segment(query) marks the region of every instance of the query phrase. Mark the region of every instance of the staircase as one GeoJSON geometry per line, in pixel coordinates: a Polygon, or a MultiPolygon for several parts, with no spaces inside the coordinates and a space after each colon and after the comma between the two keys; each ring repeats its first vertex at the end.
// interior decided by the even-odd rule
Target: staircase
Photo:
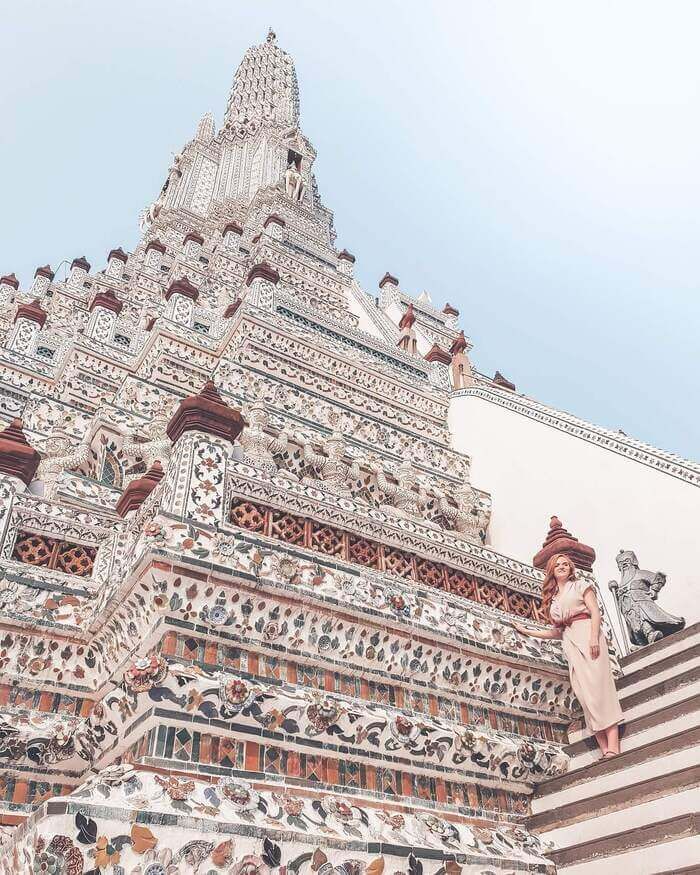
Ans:
{"type": "Polygon", "coordinates": [[[595,743],[579,719],[569,728],[570,745],[565,749],[571,758],[570,772],[539,785],[533,799],[529,829],[555,845],[550,855],[561,874],[574,875],[679,875],[683,873],[700,873],[700,622],[647,647],[641,648],[620,661],[624,674],[617,683],[626,722],[621,734],[621,756],[603,761],[595,743]]]}

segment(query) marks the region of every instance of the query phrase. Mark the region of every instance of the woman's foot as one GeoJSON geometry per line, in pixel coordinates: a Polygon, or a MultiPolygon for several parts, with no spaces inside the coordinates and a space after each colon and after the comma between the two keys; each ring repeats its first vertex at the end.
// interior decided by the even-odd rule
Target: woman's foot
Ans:
{"type": "Polygon", "coordinates": [[[603,758],[609,759],[619,755],[619,751],[608,750],[603,752],[603,758]]]}

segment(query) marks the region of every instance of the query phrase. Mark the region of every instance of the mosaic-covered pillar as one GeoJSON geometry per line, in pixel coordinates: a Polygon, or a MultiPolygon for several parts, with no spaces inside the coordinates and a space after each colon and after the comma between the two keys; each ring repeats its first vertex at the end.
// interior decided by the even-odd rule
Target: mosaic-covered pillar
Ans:
{"type": "Polygon", "coordinates": [[[0,280],[0,307],[9,307],[13,300],[15,293],[19,287],[19,282],[14,273],[1,277],[0,280]]]}
{"type": "Polygon", "coordinates": [[[184,246],[184,255],[187,260],[197,260],[201,254],[204,238],[196,232],[190,232],[185,235],[183,242],[184,246]]]}
{"type": "Polygon", "coordinates": [[[279,281],[279,274],[275,269],[265,262],[261,262],[251,269],[246,280],[248,291],[246,298],[247,302],[262,309],[272,310],[273,305],[275,288],[279,281]]]}
{"type": "Polygon", "coordinates": [[[154,239],[147,244],[145,252],[145,261],[144,266],[146,270],[156,273],[160,271],[160,267],[162,262],[162,257],[166,251],[166,247],[159,240],[154,239]]]}
{"type": "Polygon", "coordinates": [[[354,256],[344,248],[338,255],[338,268],[340,272],[348,276],[354,276],[354,265],[356,260],[354,256]]]}
{"type": "Polygon", "coordinates": [[[233,253],[237,253],[239,249],[243,229],[235,222],[230,222],[223,228],[222,238],[226,248],[233,253]]]}
{"type": "Polygon", "coordinates": [[[168,303],[165,315],[171,320],[187,327],[192,325],[194,310],[194,305],[197,300],[199,293],[186,277],[174,281],[165,292],[165,299],[168,303]]]}
{"type": "Polygon", "coordinates": [[[116,279],[121,279],[124,271],[124,267],[127,262],[128,258],[127,254],[120,248],[111,250],[108,255],[108,262],[105,274],[109,277],[116,279]]]}
{"type": "Polygon", "coordinates": [[[37,299],[28,304],[21,304],[16,311],[13,328],[8,347],[13,351],[27,355],[33,354],[36,347],[37,337],[46,320],[47,315],[40,305],[37,299]]]}
{"type": "Polygon", "coordinates": [[[224,402],[212,382],[208,381],[199,395],[186,397],[180,404],[167,427],[167,434],[173,442],[173,453],[169,463],[166,484],[161,505],[162,510],[191,521],[216,526],[224,522],[224,496],[227,461],[232,458],[234,444],[245,423],[241,413],[224,402]]]}
{"type": "Polygon", "coordinates": [[[73,259],[67,282],[68,286],[75,288],[81,288],[85,281],[91,266],[84,256],[73,259]]]}
{"type": "Polygon", "coordinates": [[[34,279],[29,293],[37,299],[43,298],[49,286],[53,280],[55,275],[49,265],[46,265],[38,268],[35,272],[34,279]]]}
{"type": "Polygon", "coordinates": [[[112,289],[100,292],[94,296],[89,308],[91,314],[88,324],[87,334],[100,343],[112,343],[117,319],[124,305],[116,296],[112,289]]]}

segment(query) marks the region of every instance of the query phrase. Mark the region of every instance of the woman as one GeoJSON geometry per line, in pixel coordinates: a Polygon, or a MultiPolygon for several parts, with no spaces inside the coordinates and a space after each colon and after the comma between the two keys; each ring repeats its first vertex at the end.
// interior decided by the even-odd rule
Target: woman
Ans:
{"type": "Polygon", "coordinates": [[[605,637],[601,630],[601,616],[593,586],[590,582],[576,579],[575,566],[565,554],[558,554],[551,557],[547,564],[543,586],[542,607],[544,613],[555,624],[552,630],[536,632],[513,622],[514,628],[523,635],[543,639],[562,639],[563,649],[568,662],[572,688],[583,709],[586,725],[595,736],[604,756],[608,758],[619,754],[619,726],[623,718],[612,674],[605,637]]]}

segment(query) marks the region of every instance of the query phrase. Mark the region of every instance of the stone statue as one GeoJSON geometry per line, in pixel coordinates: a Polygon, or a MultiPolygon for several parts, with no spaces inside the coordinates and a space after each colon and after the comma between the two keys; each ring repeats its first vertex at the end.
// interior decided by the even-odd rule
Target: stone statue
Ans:
{"type": "Polygon", "coordinates": [[[456,506],[449,501],[443,492],[435,490],[439,508],[442,513],[450,522],[456,531],[470,538],[480,541],[482,533],[485,534],[490,520],[490,507],[481,500],[479,495],[469,483],[464,483],[454,492],[454,499],[456,506]]]}
{"type": "Polygon", "coordinates": [[[322,488],[345,497],[351,497],[350,484],[359,478],[360,474],[359,463],[355,460],[345,461],[347,446],[342,434],[338,431],[334,431],[323,443],[324,454],[316,453],[309,442],[303,442],[304,461],[309,464],[319,478],[304,477],[303,482],[322,488]]]}
{"type": "Polygon", "coordinates": [[[285,193],[290,199],[299,203],[302,199],[304,188],[302,175],[296,166],[294,162],[290,162],[288,165],[284,175],[285,185],[285,193]]]}
{"type": "MultiPolygon", "coordinates": [[[[287,449],[288,443],[288,435],[283,430],[276,436],[269,434],[265,429],[269,427],[269,418],[266,405],[262,398],[258,398],[244,410],[248,424],[240,435],[238,440],[243,450],[243,461],[255,467],[259,467],[267,470],[274,474],[278,474],[278,467],[274,459],[275,454],[283,453],[287,449]]],[[[296,476],[291,472],[285,469],[279,473],[296,480],[296,476]]]]}
{"type": "Polygon", "coordinates": [[[383,468],[378,465],[372,466],[376,476],[377,487],[391,500],[391,505],[381,505],[382,509],[388,509],[402,516],[423,518],[421,507],[426,498],[425,491],[417,480],[415,468],[409,460],[405,460],[391,473],[397,482],[388,479],[383,468]]]}
{"type": "Polygon", "coordinates": [[[74,439],[67,430],[67,426],[73,422],[68,417],[53,427],[45,445],[45,454],[40,463],[36,475],[37,479],[43,483],[43,496],[48,499],[55,498],[59,480],[64,472],[75,470],[88,461],[90,457],[90,443],[92,436],[90,429],[85,431],[78,445],[75,446],[74,439]]]}
{"type": "Polygon", "coordinates": [[[626,622],[629,638],[632,644],[643,646],[659,640],[663,637],[684,628],[685,620],[666,613],[656,602],[659,592],[666,583],[666,575],[662,572],[653,572],[640,570],[636,554],[632,551],[620,551],[615,559],[621,574],[619,582],[612,580],[608,585],[616,600],[620,611],[626,622]]]}

